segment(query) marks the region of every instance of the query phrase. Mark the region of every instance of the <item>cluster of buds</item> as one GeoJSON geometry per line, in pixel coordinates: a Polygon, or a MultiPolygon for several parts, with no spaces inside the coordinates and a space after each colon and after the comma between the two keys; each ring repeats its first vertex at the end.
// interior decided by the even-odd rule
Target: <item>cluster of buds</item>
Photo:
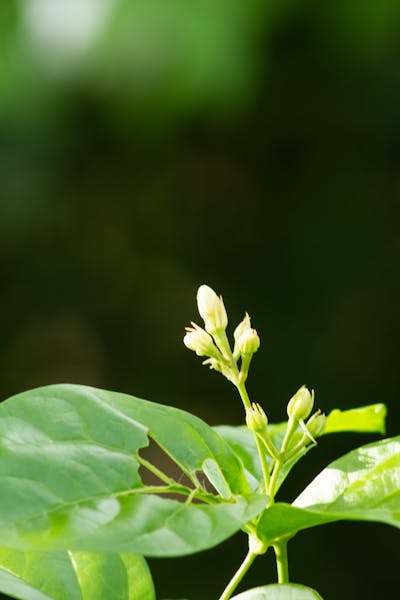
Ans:
{"type": "Polygon", "coordinates": [[[211,368],[220,372],[235,384],[246,379],[251,359],[260,346],[260,340],[255,329],[251,328],[250,318],[247,313],[242,321],[234,331],[234,350],[232,351],[226,333],[228,318],[222,297],[217,295],[213,289],[206,285],[201,285],[198,290],[197,297],[198,310],[204,322],[204,329],[192,322],[191,327],[186,328],[186,334],[183,341],[186,346],[198,355],[207,357],[203,364],[208,364],[211,368]],[[237,365],[239,358],[241,362],[240,371],[237,365]]]}

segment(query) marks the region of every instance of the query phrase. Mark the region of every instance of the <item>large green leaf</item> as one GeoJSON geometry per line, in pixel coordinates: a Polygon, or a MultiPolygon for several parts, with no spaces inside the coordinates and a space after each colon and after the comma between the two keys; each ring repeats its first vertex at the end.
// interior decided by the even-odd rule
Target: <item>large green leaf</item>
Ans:
{"type": "MultiPolygon", "coordinates": [[[[73,385],[57,385],[36,389],[13,397],[0,405],[0,545],[23,550],[47,549],[112,552],[128,552],[158,556],[186,554],[215,545],[236,531],[260,512],[265,505],[265,497],[250,494],[239,497],[237,492],[250,492],[241,462],[222,438],[201,420],[181,410],[155,404],[126,395],[73,385]],[[180,502],[151,494],[141,481],[139,450],[147,446],[150,439],[154,440],[175,462],[194,483],[203,503],[180,502]],[[196,484],[198,471],[204,471],[225,497],[208,495],[196,484]]],[[[171,491],[191,492],[186,487],[177,485],[171,491]]]]}
{"type": "Polygon", "coordinates": [[[125,554],[70,552],[41,552],[0,549],[0,591],[23,600],[155,600],[154,588],[148,567],[144,559],[137,555],[125,554]]]}
{"type": "MultiPolygon", "coordinates": [[[[386,408],[384,404],[375,404],[343,411],[336,409],[332,410],[327,417],[324,434],[351,431],[370,433],[385,433],[385,426],[386,408]]],[[[212,428],[222,437],[223,437],[242,461],[245,468],[249,483],[252,489],[256,489],[257,485],[263,478],[259,457],[253,434],[246,426],[231,426],[223,425],[212,428]]],[[[268,433],[270,441],[279,452],[281,447],[288,422],[281,423],[268,425],[268,433]]],[[[278,489],[296,463],[313,446],[309,446],[284,464],[280,472],[277,484],[278,489]]],[[[300,426],[293,436],[291,446],[295,445],[304,434],[300,426]]],[[[271,458],[267,453],[266,457],[270,468],[272,462],[271,458]]]]}
{"type": "Polygon", "coordinates": [[[349,453],[332,463],[319,474],[295,501],[293,505],[278,503],[266,511],[259,522],[259,534],[270,542],[282,536],[293,536],[297,531],[325,523],[341,520],[360,520],[381,522],[400,527],[400,436],[364,446],[349,453]]]}
{"type": "Polygon", "coordinates": [[[296,584],[274,584],[252,589],[233,597],[232,600],[322,600],[321,596],[315,591],[310,588],[296,584]]]}

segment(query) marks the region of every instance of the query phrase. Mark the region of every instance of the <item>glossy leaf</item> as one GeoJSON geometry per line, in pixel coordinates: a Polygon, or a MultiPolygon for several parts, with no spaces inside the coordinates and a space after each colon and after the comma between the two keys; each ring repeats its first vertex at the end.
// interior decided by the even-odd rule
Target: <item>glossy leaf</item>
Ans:
{"type": "Polygon", "coordinates": [[[296,584],[274,584],[252,589],[233,597],[232,600],[322,600],[321,596],[315,591],[310,588],[296,584]]]}
{"type": "Polygon", "coordinates": [[[130,552],[155,556],[170,556],[194,552],[214,545],[231,535],[260,512],[267,500],[259,495],[235,496],[233,492],[249,490],[242,464],[223,439],[201,420],[180,410],[152,403],[125,395],[82,386],[56,385],[29,391],[12,398],[0,405],[0,543],[4,546],[25,550],[42,549],[112,552],[130,552]],[[139,472],[140,461],[139,450],[147,445],[152,438],[196,484],[197,474],[207,460],[207,471],[228,498],[211,496],[198,488],[203,504],[184,503],[147,493],[139,472]]]}
{"type": "Polygon", "coordinates": [[[326,425],[324,434],[350,431],[355,432],[376,433],[385,434],[385,422],[387,410],[385,404],[374,404],[344,411],[337,409],[332,410],[327,417],[326,425]]]}
{"type": "Polygon", "coordinates": [[[278,503],[265,512],[259,523],[259,534],[270,542],[282,536],[292,536],[300,530],[338,520],[358,520],[382,522],[400,528],[400,436],[367,445],[353,451],[333,462],[318,475],[295,501],[293,505],[278,503]]]}
{"type": "Polygon", "coordinates": [[[143,557],[131,554],[114,554],[58,552],[26,552],[0,548],[0,591],[23,600],[91,600],[95,599],[120,600],[155,600],[154,588],[149,570],[143,557]]]}

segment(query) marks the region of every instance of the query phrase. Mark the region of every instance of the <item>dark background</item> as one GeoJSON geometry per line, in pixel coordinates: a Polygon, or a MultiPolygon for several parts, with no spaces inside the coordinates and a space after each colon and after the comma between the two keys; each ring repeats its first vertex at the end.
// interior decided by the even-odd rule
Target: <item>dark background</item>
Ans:
{"type": "MultiPolygon", "coordinates": [[[[0,389],[2,398],[35,386],[63,381],[96,385],[191,410],[212,424],[242,422],[241,405],[227,381],[206,369],[182,344],[183,327],[196,317],[195,295],[198,284],[207,283],[224,295],[232,330],[247,309],[262,339],[249,382],[250,395],[265,407],[272,422],[284,419],[287,399],[303,382],[316,390],[316,404],[325,411],[383,401],[388,405],[388,435],[399,434],[399,316],[400,5],[398,1],[180,0],[9,0],[0,3],[0,234],[1,310],[0,315],[0,389]]],[[[382,525],[344,523],[310,530],[297,536],[289,545],[291,580],[317,588],[325,600],[369,600],[395,596],[398,591],[398,531],[382,525]]],[[[159,598],[215,599],[246,553],[246,538],[240,534],[212,551],[183,559],[150,561],[159,598]]],[[[377,437],[346,434],[325,438],[296,471],[279,498],[290,501],[329,460],[377,437]]],[[[273,558],[260,558],[242,589],[275,580],[273,558]]]]}

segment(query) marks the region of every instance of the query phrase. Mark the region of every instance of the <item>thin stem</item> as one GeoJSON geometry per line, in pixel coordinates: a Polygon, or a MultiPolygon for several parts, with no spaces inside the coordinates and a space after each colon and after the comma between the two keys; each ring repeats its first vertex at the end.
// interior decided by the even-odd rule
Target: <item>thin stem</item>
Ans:
{"type": "Polygon", "coordinates": [[[241,398],[244,405],[245,409],[249,409],[251,408],[251,404],[247,390],[245,384],[246,383],[242,381],[237,384],[237,388],[239,392],[241,398]]]}
{"type": "Polygon", "coordinates": [[[289,418],[288,424],[282,444],[280,452],[281,455],[284,455],[293,435],[296,430],[298,425],[297,421],[296,421],[291,418],[289,418]]]}
{"type": "MultiPolygon", "coordinates": [[[[263,476],[265,493],[267,493],[269,489],[270,485],[270,481],[269,468],[266,459],[265,452],[263,446],[255,432],[253,432],[254,437],[256,445],[260,460],[263,476]]],[[[251,404],[244,380],[236,385],[243,403],[246,410],[251,408],[251,404]]]]}
{"type": "Polygon", "coordinates": [[[286,450],[295,431],[297,427],[297,422],[291,419],[289,419],[279,455],[275,463],[270,481],[269,489],[268,494],[270,498],[268,506],[270,507],[274,502],[274,498],[276,493],[276,487],[279,474],[282,466],[285,460],[285,454],[286,450]]]}
{"type": "MultiPolygon", "coordinates": [[[[169,477],[154,465],[142,457],[137,455],[136,457],[139,463],[145,468],[152,473],[162,481],[169,485],[176,485],[176,481],[172,478],[169,477]]],[[[185,470],[184,473],[194,486],[196,488],[200,487],[200,484],[196,477],[189,472],[185,470]]]]}
{"type": "Polygon", "coordinates": [[[259,437],[269,453],[273,459],[277,459],[279,458],[279,454],[275,447],[272,443],[267,437],[267,436],[260,435],[257,437],[259,437]]]}
{"type": "Polygon", "coordinates": [[[237,571],[229,583],[220,597],[219,600],[228,600],[237,587],[240,583],[254,561],[257,555],[250,550],[249,551],[246,556],[246,557],[237,571]]]}
{"type": "Polygon", "coordinates": [[[147,469],[162,481],[170,485],[175,483],[175,481],[166,475],[164,473],[151,463],[142,457],[137,455],[137,459],[140,464],[147,469]]]}
{"type": "Polygon", "coordinates": [[[273,503],[274,505],[274,500],[276,488],[277,481],[281,467],[282,467],[282,462],[280,458],[276,460],[272,473],[272,475],[270,479],[270,483],[268,491],[269,499],[268,507],[270,507],[273,503]]]}
{"type": "Polygon", "coordinates": [[[261,464],[263,476],[264,481],[265,493],[268,493],[270,482],[269,468],[267,462],[263,445],[256,433],[254,435],[261,464]]]}
{"type": "Polygon", "coordinates": [[[233,370],[237,370],[236,362],[233,357],[228,338],[224,329],[223,331],[213,332],[212,335],[215,341],[217,346],[221,352],[223,356],[233,370]]]}
{"type": "Polygon", "coordinates": [[[285,540],[273,546],[274,548],[276,559],[278,579],[279,584],[289,583],[288,561],[287,552],[287,541],[285,540]]]}

